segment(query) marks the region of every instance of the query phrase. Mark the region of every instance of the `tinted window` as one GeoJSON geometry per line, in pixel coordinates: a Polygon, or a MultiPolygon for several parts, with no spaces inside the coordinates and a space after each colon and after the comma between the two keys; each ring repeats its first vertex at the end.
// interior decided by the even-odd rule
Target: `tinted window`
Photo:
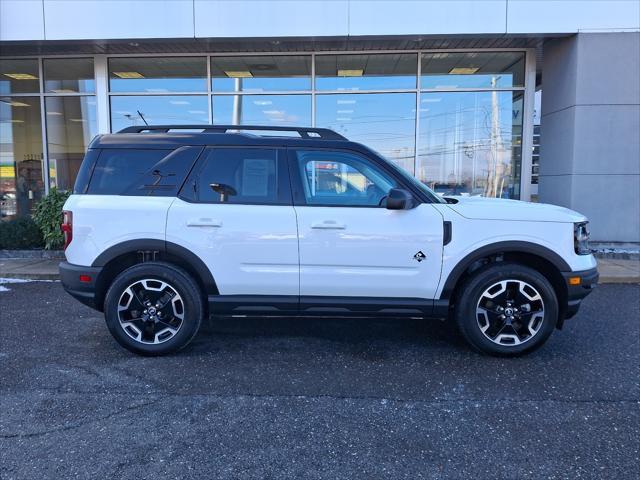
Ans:
{"type": "Polygon", "coordinates": [[[375,207],[384,205],[384,201],[390,189],[396,187],[397,183],[387,174],[379,169],[369,161],[352,153],[316,150],[318,151],[300,151],[296,152],[298,167],[307,204],[312,205],[369,206],[375,207]]]}
{"type": "Polygon", "coordinates": [[[163,158],[169,154],[171,150],[105,149],[101,153],[96,163],[87,193],[93,194],[116,195],[120,194],[133,184],[140,182],[144,174],[163,158]]]}
{"type": "Polygon", "coordinates": [[[209,150],[198,176],[196,186],[197,196],[200,201],[214,203],[245,204],[278,204],[291,203],[287,197],[286,187],[288,180],[284,164],[280,165],[277,160],[277,151],[272,149],[216,148],[209,150]]]}

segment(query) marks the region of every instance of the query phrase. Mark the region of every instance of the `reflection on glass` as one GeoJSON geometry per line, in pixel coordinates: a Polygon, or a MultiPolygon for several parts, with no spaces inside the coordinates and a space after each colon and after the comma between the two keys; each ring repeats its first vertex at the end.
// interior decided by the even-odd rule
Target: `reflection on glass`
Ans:
{"type": "Polygon", "coordinates": [[[88,144],[97,133],[96,104],[95,96],[61,96],[59,97],[46,97],[45,102],[46,122],[48,146],[50,184],[62,190],[71,190],[88,144]]]}
{"type": "Polygon", "coordinates": [[[389,93],[385,94],[336,94],[316,96],[316,126],[330,128],[342,134],[350,140],[365,144],[412,173],[414,169],[415,141],[415,116],[416,98],[414,93],[389,93]]]}
{"type": "Polygon", "coordinates": [[[283,91],[298,91],[311,89],[311,56],[303,56],[291,55],[289,56],[250,56],[228,57],[213,57],[211,65],[212,87],[213,92],[231,92],[235,91],[256,92],[283,91]]]}
{"type": "Polygon", "coordinates": [[[411,89],[416,88],[417,74],[417,54],[364,54],[360,55],[316,55],[316,88],[322,90],[349,90],[392,89],[411,89]]]}
{"type": "Polygon", "coordinates": [[[522,92],[473,92],[421,93],[420,126],[417,177],[437,192],[448,194],[479,195],[490,197],[520,198],[520,171],[522,124],[522,92]]]}
{"type": "Polygon", "coordinates": [[[116,132],[126,127],[149,124],[149,125],[172,124],[208,124],[208,112],[207,97],[199,95],[183,96],[111,96],[111,131],[116,132]]]}
{"type": "Polygon", "coordinates": [[[92,58],[69,58],[67,59],[44,59],[43,64],[45,87],[45,92],[62,93],[72,93],[76,92],[87,93],[95,93],[94,67],[92,58]]]}
{"type": "Polygon", "coordinates": [[[36,97],[1,97],[0,102],[0,221],[30,214],[35,202],[41,198],[44,191],[42,168],[43,159],[42,142],[40,100],[36,97]]]}
{"type": "Polygon", "coordinates": [[[37,59],[6,59],[0,58],[0,95],[5,95],[13,93],[39,93],[39,80],[38,63],[37,59]]]}
{"type": "Polygon", "coordinates": [[[421,89],[442,89],[465,88],[501,88],[524,87],[524,68],[525,54],[521,52],[443,52],[441,53],[426,53],[422,55],[421,78],[421,89]]]}
{"type": "Polygon", "coordinates": [[[206,57],[146,57],[144,58],[109,58],[109,84],[111,92],[207,92],[206,57]]]}
{"type": "Polygon", "coordinates": [[[311,126],[311,95],[218,95],[213,97],[213,124],[291,126],[311,126]]]}

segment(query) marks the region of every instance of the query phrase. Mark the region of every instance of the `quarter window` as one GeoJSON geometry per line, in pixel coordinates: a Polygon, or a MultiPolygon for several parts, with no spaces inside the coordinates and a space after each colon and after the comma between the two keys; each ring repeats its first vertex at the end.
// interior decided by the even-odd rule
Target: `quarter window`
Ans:
{"type": "Polygon", "coordinates": [[[212,203],[272,205],[290,203],[285,190],[285,184],[288,180],[284,164],[280,165],[277,158],[277,151],[273,149],[231,148],[212,148],[208,152],[196,183],[197,199],[202,202],[212,203]]]}
{"type": "Polygon", "coordinates": [[[346,152],[316,150],[318,151],[296,151],[298,167],[307,205],[348,206],[367,206],[374,207],[383,206],[389,190],[397,186],[396,182],[388,175],[368,161],[356,155],[346,152]]]}

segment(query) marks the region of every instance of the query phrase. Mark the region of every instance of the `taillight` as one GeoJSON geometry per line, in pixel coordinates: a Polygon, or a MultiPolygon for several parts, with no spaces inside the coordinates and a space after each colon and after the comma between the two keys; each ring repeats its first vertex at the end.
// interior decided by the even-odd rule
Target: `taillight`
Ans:
{"type": "Polygon", "coordinates": [[[73,238],[73,216],[71,211],[63,211],[63,220],[61,226],[61,230],[64,236],[64,249],[66,250],[73,238]]]}

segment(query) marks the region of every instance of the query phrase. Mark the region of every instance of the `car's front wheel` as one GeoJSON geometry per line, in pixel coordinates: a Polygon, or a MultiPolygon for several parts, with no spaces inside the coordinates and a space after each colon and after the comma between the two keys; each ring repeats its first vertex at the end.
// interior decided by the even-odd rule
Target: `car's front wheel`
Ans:
{"type": "Polygon", "coordinates": [[[174,352],[186,346],[197,333],[205,311],[201,292],[197,284],[189,274],[182,269],[170,264],[159,262],[149,262],[136,265],[125,270],[116,277],[106,295],[104,308],[106,323],[111,333],[120,345],[135,353],[145,355],[160,355],[174,352]]]}
{"type": "Polygon", "coordinates": [[[540,347],[552,333],[558,321],[558,301],[553,287],[544,275],[528,267],[512,263],[495,263],[480,269],[472,274],[463,284],[457,298],[454,316],[460,331],[464,337],[475,349],[488,354],[502,356],[514,356],[530,352],[540,347]]]}

